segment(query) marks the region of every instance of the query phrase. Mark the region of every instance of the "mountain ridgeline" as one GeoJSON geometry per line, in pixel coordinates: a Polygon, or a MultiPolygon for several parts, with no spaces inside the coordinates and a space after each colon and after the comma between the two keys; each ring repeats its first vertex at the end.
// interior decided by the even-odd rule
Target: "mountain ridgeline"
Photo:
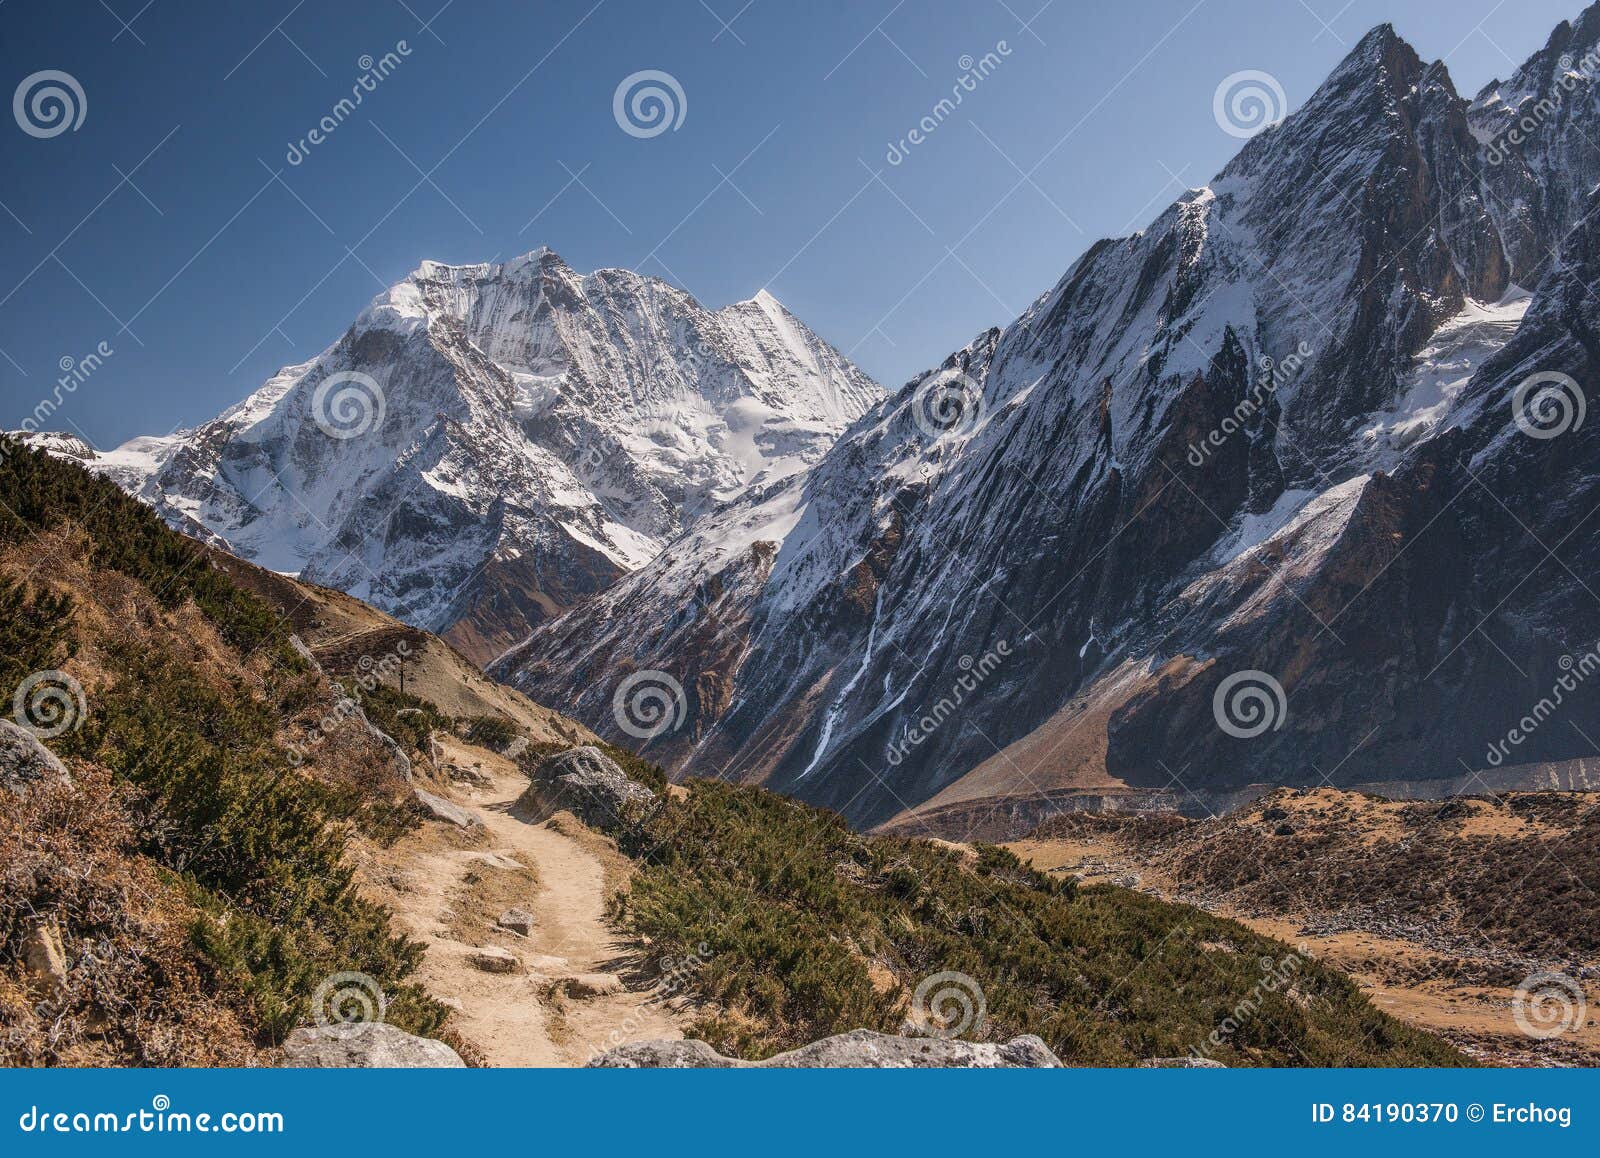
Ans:
{"type": "MultiPolygon", "coordinates": [[[[629,672],[666,672],[683,690],[679,727],[653,733],[645,751],[676,771],[754,781],[839,810],[859,826],[998,799],[1025,824],[1054,809],[1120,794],[1191,803],[1270,783],[1385,783],[1409,791],[1443,789],[1492,764],[1484,754],[1600,635],[1600,605],[1585,578],[1599,559],[1584,522],[1600,500],[1600,434],[1581,420],[1582,390],[1595,382],[1599,226],[1590,194],[1600,176],[1600,111],[1595,80],[1600,9],[1590,8],[1513,74],[1469,100],[1386,25],[1370,32],[1298,111],[1254,137],[1208,186],[1187,192],[1137,235],[1095,244],[1014,324],[985,333],[867,413],[809,471],[756,488],[693,525],[660,556],[501,658],[498,673],[609,735],[621,735],[612,697],[629,672]]],[[[1496,774],[1526,784],[1581,785],[1594,779],[1600,692],[1580,686],[1560,722],[1523,737],[1496,774]]]]}

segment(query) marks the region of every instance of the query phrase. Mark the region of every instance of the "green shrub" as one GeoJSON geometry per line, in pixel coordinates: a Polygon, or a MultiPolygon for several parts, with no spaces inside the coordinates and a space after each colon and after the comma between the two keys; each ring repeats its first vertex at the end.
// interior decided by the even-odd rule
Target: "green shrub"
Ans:
{"type": "MultiPolygon", "coordinates": [[[[404,980],[417,966],[424,948],[393,932],[388,911],[359,897],[344,853],[352,827],[389,834],[402,822],[391,800],[344,785],[328,785],[294,767],[273,738],[286,718],[318,701],[317,683],[287,644],[287,630],[268,606],[213,567],[203,548],[166,527],[148,508],[79,468],[8,443],[0,447],[0,546],[61,524],[86,536],[91,566],[114,569],[146,585],[158,604],[171,609],[191,598],[239,655],[233,675],[199,667],[164,647],[112,638],[97,641],[107,680],[97,685],[82,725],[51,742],[58,751],[105,767],[138,790],[131,803],[138,849],[178,881],[201,913],[192,936],[220,990],[236,995],[265,1041],[275,1042],[310,1017],[310,998],[321,980],[343,970],[367,973],[380,983],[389,999],[388,1020],[417,1033],[431,1033],[444,1021],[445,1009],[404,980]],[[274,659],[257,685],[244,680],[242,659],[256,648],[269,648],[274,659]]],[[[72,602],[0,580],[0,670],[8,681],[64,661],[72,602]]],[[[429,729],[448,725],[432,706],[384,687],[362,697],[366,710],[390,733],[424,743],[429,729]]]]}
{"type": "Polygon", "coordinates": [[[375,683],[369,688],[362,687],[357,681],[347,680],[342,683],[347,693],[357,700],[372,723],[412,753],[429,754],[429,738],[433,731],[451,732],[451,721],[432,702],[407,692],[403,693],[385,684],[375,683]]]}
{"type": "Polygon", "coordinates": [[[467,742],[495,750],[503,750],[513,742],[521,732],[512,721],[500,716],[457,717],[456,724],[467,742]]]}
{"type": "Polygon", "coordinates": [[[1109,885],[1085,888],[1031,869],[1005,849],[980,845],[972,856],[922,841],[855,834],[836,816],[757,788],[697,779],[687,799],[668,802],[630,842],[641,869],[628,892],[613,899],[612,917],[648,941],[657,959],[704,961],[686,973],[687,985],[719,1009],[692,1028],[695,1034],[741,1056],[762,1056],[853,1028],[898,1029],[919,980],[954,971],[972,977],[984,995],[988,1016],[966,1034],[991,1040],[1035,1032],[1071,1064],[1117,1065],[1200,1050],[1229,1065],[1460,1065],[1466,1060],[1440,1040],[1405,1027],[1374,1010],[1349,979],[1235,923],[1109,885]],[[1215,1046],[1206,1040],[1243,1002],[1257,1003],[1215,1046]],[[1286,982],[1263,991],[1264,961],[1283,963],[1286,982]]]}
{"type": "Polygon", "coordinates": [[[273,740],[278,718],[272,705],[240,684],[221,692],[196,669],[159,650],[111,647],[121,679],[99,693],[82,729],[63,738],[65,750],[110,768],[140,788],[145,802],[141,836],[145,852],[189,882],[196,907],[215,916],[196,928],[197,943],[223,977],[244,994],[268,1040],[276,1041],[310,1014],[308,999],[321,979],[341,970],[369,973],[390,993],[406,995],[389,1018],[421,1033],[438,1027],[444,1010],[399,983],[419,962],[422,948],[391,932],[387,912],[357,896],[345,853],[350,827],[376,803],[348,789],[330,787],[296,770],[273,740]]]}
{"type": "Polygon", "coordinates": [[[42,670],[58,668],[76,651],[68,639],[73,606],[70,596],[58,596],[0,577],[0,692],[7,698],[6,709],[13,689],[31,674],[42,670]]]}

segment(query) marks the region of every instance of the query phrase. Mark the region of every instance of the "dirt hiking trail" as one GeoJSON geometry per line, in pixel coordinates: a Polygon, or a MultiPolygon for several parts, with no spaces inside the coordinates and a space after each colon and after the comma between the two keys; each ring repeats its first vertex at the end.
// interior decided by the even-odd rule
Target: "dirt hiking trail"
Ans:
{"type": "MultiPolygon", "coordinates": [[[[607,896],[625,880],[629,864],[609,841],[565,813],[534,824],[518,817],[513,806],[529,782],[513,763],[490,752],[440,736],[437,750],[443,761],[482,775],[480,784],[456,784],[447,795],[484,826],[476,833],[433,819],[389,849],[370,852],[362,869],[368,892],[392,908],[401,927],[428,948],[415,979],[455,1011],[449,1025],[479,1049],[490,1066],[574,1066],[622,1042],[681,1038],[685,1015],[669,1006],[648,978],[639,980],[637,947],[613,931],[604,919],[607,896]],[[514,908],[533,915],[533,926],[525,936],[495,924],[502,914],[514,908]]],[[[447,791],[430,785],[426,790],[444,796],[447,791]]]]}

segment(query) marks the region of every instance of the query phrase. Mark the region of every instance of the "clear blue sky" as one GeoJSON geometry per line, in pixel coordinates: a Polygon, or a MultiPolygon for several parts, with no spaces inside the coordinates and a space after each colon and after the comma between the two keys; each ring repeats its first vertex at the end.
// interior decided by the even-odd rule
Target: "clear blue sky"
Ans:
{"type": "Polygon", "coordinates": [[[1122,3],[1028,0],[582,0],[536,3],[501,0],[7,0],[0,7],[0,89],[47,68],[72,74],[88,105],[81,128],[41,140],[0,118],[0,426],[14,427],[55,384],[58,363],[107,342],[116,353],[64,403],[53,424],[105,445],[203,420],[336,339],[370,297],[427,258],[457,263],[502,258],[547,244],[579,270],[623,266],[671,279],[714,308],[766,288],[881,381],[893,387],[991,325],[1010,321],[1094,239],[1139,228],[1186,185],[1203,184],[1239,146],[1213,120],[1212,96],[1221,78],[1242,68],[1271,72],[1296,107],[1369,27],[1388,20],[1429,59],[1443,56],[1464,93],[1506,73],[1583,6],[1573,0],[1140,0],[1122,3]],[[669,72],[685,91],[686,113],[679,128],[645,140],[622,132],[612,113],[617,83],[644,68],[669,72]],[[364,54],[379,58],[404,39],[411,53],[297,166],[285,154],[358,82],[364,54]],[[1004,41],[1010,54],[897,166],[885,154],[955,86],[965,56],[981,58],[1004,41]]]}

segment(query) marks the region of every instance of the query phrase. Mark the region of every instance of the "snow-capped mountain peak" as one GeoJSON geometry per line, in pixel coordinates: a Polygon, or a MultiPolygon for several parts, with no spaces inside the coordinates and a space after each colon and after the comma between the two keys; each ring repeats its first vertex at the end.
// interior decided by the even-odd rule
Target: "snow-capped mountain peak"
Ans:
{"type": "Polygon", "coordinates": [[[700,515],[755,485],[786,477],[818,459],[848,423],[882,396],[876,385],[767,293],[715,311],[669,283],[617,268],[581,275],[544,247],[502,262],[454,265],[428,260],[370,302],[340,339],[313,359],[281,369],[258,390],[211,421],[168,438],[136,440],[93,461],[180,526],[261,564],[346,590],[422,627],[445,632],[482,659],[526,634],[528,627],[641,565],[700,515]]]}

